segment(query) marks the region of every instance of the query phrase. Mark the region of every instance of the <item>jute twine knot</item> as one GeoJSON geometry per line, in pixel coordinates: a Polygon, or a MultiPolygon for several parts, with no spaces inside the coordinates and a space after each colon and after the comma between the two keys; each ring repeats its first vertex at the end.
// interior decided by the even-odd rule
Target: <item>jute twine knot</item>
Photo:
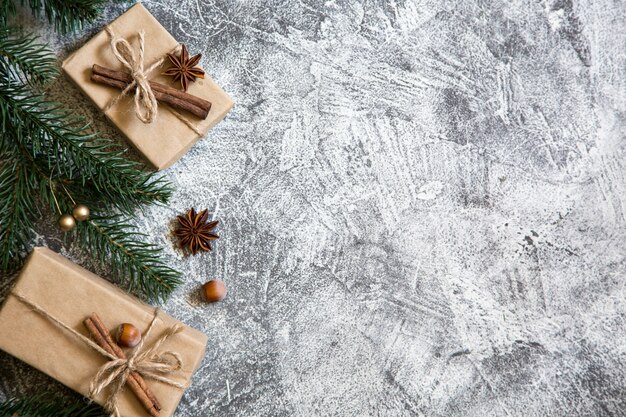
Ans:
{"type": "Polygon", "coordinates": [[[177,323],[167,328],[160,337],[149,345],[145,344],[155,324],[158,317],[159,310],[155,308],[152,319],[140,342],[128,355],[126,360],[111,354],[89,338],[81,334],[52,315],[42,307],[32,302],[19,293],[13,292],[13,296],[58,327],[65,330],[91,348],[110,360],[100,367],[90,384],[89,398],[93,400],[100,393],[109,388],[107,400],[103,406],[112,417],[121,417],[118,402],[118,397],[131,373],[136,372],[146,378],[150,378],[180,389],[184,389],[188,386],[165,376],[177,372],[183,368],[183,360],[177,352],[169,351],[160,351],[161,345],[171,337],[183,330],[183,326],[177,323]]]}
{"type": "MultiPolygon", "coordinates": [[[[155,61],[148,69],[144,69],[145,33],[143,30],[138,32],[139,40],[139,46],[137,55],[130,44],[126,39],[117,37],[110,26],[105,29],[110,38],[110,43],[111,49],[114,55],[118,60],[129,72],[133,80],[123,89],[121,93],[106,105],[103,110],[107,111],[117,104],[119,100],[134,89],[135,93],[134,99],[135,105],[135,112],[138,118],[144,123],[148,124],[153,122],[156,118],[158,111],[158,102],[152,89],[149,82],[148,75],[155,69],[162,65],[165,60],[165,56],[155,61]]],[[[173,109],[170,109],[173,115],[187,126],[200,137],[204,133],[191,121],[173,109]]],[[[173,53],[181,48],[180,45],[170,51],[173,53]]]]}
{"type": "Polygon", "coordinates": [[[107,362],[99,369],[90,384],[89,397],[93,399],[109,386],[111,390],[107,401],[103,406],[115,417],[120,416],[117,402],[117,395],[123,388],[128,378],[132,372],[137,372],[145,378],[150,378],[178,388],[184,389],[185,385],[167,378],[162,375],[172,373],[181,369],[183,365],[181,357],[175,352],[169,351],[159,352],[160,347],[168,338],[181,331],[183,327],[177,323],[169,328],[154,342],[143,351],[144,343],[151,331],[157,318],[158,309],[155,309],[154,316],[139,343],[129,354],[126,359],[118,358],[107,362]]]}
{"type": "Polygon", "coordinates": [[[117,37],[109,27],[105,28],[111,39],[110,42],[111,50],[120,63],[127,69],[133,80],[122,92],[122,93],[109,103],[105,109],[106,110],[112,107],[125,95],[134,90],[135,113],[142,122],[148,124],[154,121],[158,112],[158,103],[149,82],[148,76],[152,71],[163,63],[163,59],[158,60],[145,71],[144,66],[145,38],[145,31],[138,31],[139,43],[138,54],[134,51],[130,44],[126,39],[117,37]]]}

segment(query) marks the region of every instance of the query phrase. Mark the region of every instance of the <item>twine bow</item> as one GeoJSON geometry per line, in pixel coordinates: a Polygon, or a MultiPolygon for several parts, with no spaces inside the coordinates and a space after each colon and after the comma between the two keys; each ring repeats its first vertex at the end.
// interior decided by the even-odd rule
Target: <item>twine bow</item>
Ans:
{"type": "Polygon", "coordinates": [[[151,123],[155,120],[158,110],[158,103],[153,91],[149,83],[148,76],[152,71],[163,63],[163,59],[158,60],[146,70],[144,69],[145,31],[139,31],[139,44],[138,53],[137,55],[126,39],[117,37],[108,26],[106,30],[111,39],[110,44],[112,52],[118,60],[129,72],[133,80],[122,92],[119,96],[109,103],[106,110],[114,106],[119,100],[122,97],[134,89],[135,93],[134,98],[136,116],[145,124],[151,123]]]}
{"type": "Polygon", "coordinates": [[[12,295],[58,327],[62,328],[109,360],[99,368],[96,374],[90,383],[89,398],[93,400],[101,392],[110,387],[106,403],[102,406],[110,413],[111,417],[121,417],[117,398],[131,373],[136,372],[147,378],[153,379],[180,389],[185,389],[186,385],[164,376],[179,371],[183,366],[183,361],[178,353],[171,351],[160,352],[161,345],[166,342],[169,338],[183,330],[183,326],[178,323],[166,329],[161,336],[144,349],[144,345],[158,318],[159,309],[155,309],[152,319],[140,342],[130,353],[126,359],[121,359],[102,348],[96,343],[59,320],[37,304],[32,302],[22,295],[14,291],[12,295]]]}
{"type": "MultiPolygon", "coordinates": [[[[142,122],[147,124],[151,123],[156,119],[158,111],[158,102],[152,89],[149,82],[148,75],[157,68],[162,65],[165,60],[165,56],[157,60],[145,70],[144,67],[145,33],[143,30],[138,32],[139,40],[139,48],[136,54],[129,42],[125,39],[116,36],[111,27],[106,27],[106,31],[110,38],[110,44],[112,52],[117,59],[129,72],[133,81],[126,86],[118,96],[108,103],[103,110],[107,111],[117,104],[119,100],[134,89],[135,93],[134,98],[136,115],[142,122]]],[[[191,121],[173,109],[170,109],[173,115],[187,126],[200,137],[204,133],[191,121]]],[[[174,52],[181,48],[179,45],[170,52],[174,52]]]]}
{"type": "MultiPolygon", "coordinates": [[[[185,385],[163,376],[165,374],[176,372],[182,368],[183,362],[179,354],[172,351],[159,352],[161,345],[170,337],[184,329],[179,323],[170,327],[154,342],[143,351],[144,343],[151,331],[157,318],[158,309],[155,309],[154,316],[140,342],[131,352],[126,359],[114,357],[100,368],[91,382],[90,386],[89,397],[93,399],[105,389],[111,387],[110,393],[104,407],[115,417],[121,416],[117,403],[117,395],[123,388],[130,374],[136,372],[147,378],[154,379],[171,386],[184,389],[185,385]]],[[[107,355],[110,359],[112,355],[107,355]]]]}

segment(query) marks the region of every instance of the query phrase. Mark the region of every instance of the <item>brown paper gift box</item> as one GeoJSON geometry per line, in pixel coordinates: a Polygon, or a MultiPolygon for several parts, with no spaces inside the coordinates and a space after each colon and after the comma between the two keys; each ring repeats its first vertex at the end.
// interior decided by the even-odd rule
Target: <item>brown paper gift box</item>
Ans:
{"type": "MultiPolygon", "coordinates": [[[[168,167],[181,158],[200,137],[172,113],[169,106],[161,104],[155,121],[146,125],[135,116],[133,94],[129,94],[104,113],[139,152],[155,167],[160,170],[168,167]]],[[[90,80],[92,64],[97,64],[116,70],[125,70],[111,51],[109,35],[103,30],[65,60],[62,66],[65,73],[100,109],[104,109],[122,91],[115,88],[95,83],[90,80]]],[[[138,48],[138,31],[145,30],[145,69],[180,45],[141,4],[137,4],[108,25],[115,34],[128,40],[134,48],[138,48]]],[[[190,85],[187,92],[212,103],[208,118],[202,120],[185,112],[181,112],[188,120],[192,121],[203,136],[225,116],[235,103],[206,73],[205,79],[198,79],[190,85]]],[[[175,87],[172,78],[160,74],[169,66],[169,60],[149,74],[149,79],[175,87]]]]}
{"type": "MultiPolygon", "coordinates": [[[[141,302],[110,283],[46,248],[35,248],[11,293],[18,293],[44,309],[62,322],[85,336],[90,337],[82,322],[93,312],[97,313],[111,330],[123,322],[131,322],[144,332],[154,315],[154,308],[141,302]]],[[[72,389],[86,396],[89,390],[89,385],[97,370],[107,359],[94,351],[74,336],[56,326],[9,293],[0,313],[0,349],[22,360],[72,389]]],[[[185,325],[184,330],[168,339],[162,348],[180,354],[184,365],[179,374],[168,376],[187,385],[204,356],[207,340],[206,335],[185,325]]],[[[161,417],[172,416],[183,394],[182,390],[148,378],[147,383],[162,405],[161,417]]],[[[122,416],[147,416],[148,414],[129,389],[124,389],[118,396],[122,416]]],[[[146,341],[147,345],[160,336],[164,330],[179,322],[160,311],[155,327],[146,341]]],[[[94,399],[101,404],[106,401],[102,395],[94,399]]]]}

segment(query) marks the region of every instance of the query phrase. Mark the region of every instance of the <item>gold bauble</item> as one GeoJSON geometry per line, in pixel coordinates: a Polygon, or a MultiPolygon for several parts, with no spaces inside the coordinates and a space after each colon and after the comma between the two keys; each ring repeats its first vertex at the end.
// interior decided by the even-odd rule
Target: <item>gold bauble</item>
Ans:
{"type": "Polygon", "coordinates": [[[90,211],[88,207],[86,205],[82,204],[77,204],[73,209],[73,217],[78,221],[84,221],[88,220],[90,215],[90,211]]]}
{"type": "Polygon", "coordinates": [[[68,214],[64,214],[59,218],[58,222],[59,226],[63,231],[68,232],[72,230],[75,226],[76,222],[73,216],[68,214]]]}

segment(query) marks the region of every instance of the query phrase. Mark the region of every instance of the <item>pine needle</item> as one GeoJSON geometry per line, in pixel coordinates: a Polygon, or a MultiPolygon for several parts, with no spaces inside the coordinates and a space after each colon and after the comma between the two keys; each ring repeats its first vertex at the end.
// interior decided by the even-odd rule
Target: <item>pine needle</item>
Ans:
{"type": "Polygon", "coordinates": [[[93,403],[88,403],[82,400],[71,404],[50,393],[44,393],[25,398],[14,398],[0,403],[0,417],[12,417],[16,416],[23,417],[104,417],[108,414],[98,405],[93,403]]]}
{"type": "Polygon", "coordinates": [[[7,154],[0,156],[0,268],[5,271],[16,266],[26,251],[32,234],[32,219],[36,218],[37,208],[35,204],[35,197],[37,193],[36,179],[34,175],[14,160],[9,159],[7,154]]]}
{"type": "Polygon", "coordinates": [[[75,117],[70,109],[65,109],[58,103],[48,101],[42,94],[31,92],[27,86],[3,83],[0,78],[0,133],[13,129],[13,138],[31,151],[33,158],[47,157],[47,169],[53,177],[60,176],[82,184],[91,183],[104,199],[122,211],[131,212],[137,205],[154,201],[167,202],[171,193],[171,189],[164,180],[139,169],[138,164],[125,158],[125,151],[111,141],[89,131],[89,125],[81,118],[75,117]]]}
{"type": "MultiPolygon", "coordinates": [[[[76,30],[82,28],[85,23],[92,21],[97,18],[102,7],[108,0],[28,0],[28,4],[31,9],[34,16],[38,18],[44,16],[48,22],[54,26],[56,30],[63,33],[76,30]]],[[[8,23],[7,19],[16,14],[17,0],[0,0],[0,11],[4,12],[0,16],[0,25],[6,26],[8,23]]],[[[25,0],[20,0],[18,4],[24,4],[25,0]]]]}
{"type": "Polygon", "coordinates": [[[45,45],[39,44],[34,36],[16,36],[10,32],[16,32],[5,28],[0,30],[0,76],[4,79],[25,84],[28,83],[40,86],[51,80],[58,75],[58,69],[56,65],[56,58],[45,45]]]}
{"type": "Polygon", "coordinates": [[[182,282],[180,273],[167,266],[161,261],[162,249],[157,246],[141,241],[146,236],[138,232],[125,220],[117,216],[94,216],[90,221],[81,223],[77,227],[77,237],[84,246],[90,248],[90,253],[97,257],[102,263],[106,263],[113,271],[119,285],[129,291],[146,299],[156,302],[161,302],[166,300],[174,289],[182,282]]]}

